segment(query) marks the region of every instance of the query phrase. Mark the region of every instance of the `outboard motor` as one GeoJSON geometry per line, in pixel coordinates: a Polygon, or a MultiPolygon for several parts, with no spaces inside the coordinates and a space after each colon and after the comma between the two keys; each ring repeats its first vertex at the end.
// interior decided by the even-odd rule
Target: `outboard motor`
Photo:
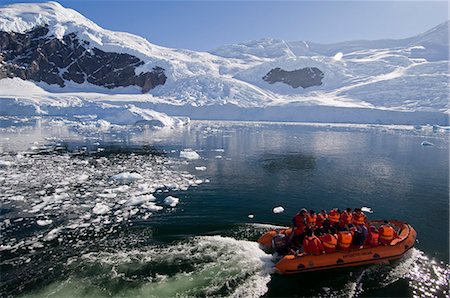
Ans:
{"type": "Polygon", "coordinates": [[[287,251],[287,238],[285,234],[281,234],[279,233],[272,238],[272,247],[274,251],[281,255],[285,254],[287,251]]]}

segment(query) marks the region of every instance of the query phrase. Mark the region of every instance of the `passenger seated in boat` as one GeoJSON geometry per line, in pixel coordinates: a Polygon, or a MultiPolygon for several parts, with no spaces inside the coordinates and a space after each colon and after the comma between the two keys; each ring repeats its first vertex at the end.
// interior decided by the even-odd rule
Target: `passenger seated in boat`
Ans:
{"type": "Polygon", "coordinates": [[[370,246],[371,247],[377,247],[379,244],[379,235],[380,235],[377,228],[375,226],[371,225],[369,229],[368,237],[367,237],[366,241],[366,245],[370,246]]]}
{"type": "Polygon", "coordinates": [[[361,208],[356,208],[354,209],[353,218],[353,225],[357,226],[361,225],[365,225],[367,221],[367,218],[363,212],[362,212],[361,208]]]}
{"type": "Polygon", "coordinates": [[[338,239],[337,230],[333,227],[332,227],[328,230],[330,231],[319,238],[322,242],[324,249],[325,253],[334,253],[336,250],[338,239]]]}
{"type": "Polygon", "coordinates": [[[326,211],[325,210],[321,210],[317,215],[316,223],[316,227],[321,228],[325,220],[328,219],[328,215],[326,211]]]}
{"type": "Polygon", "coordinates": [[[337,246],[338,250],[343,251],[349,251],[351,246],[352,240],[353,237],[351,232],[346,228],[343,229],[345,230],[339,231],[338,236],[338,244],[337,246]]]}
{"type": "Polygon", "coordinates": [[[305,255],[306,254],[315,255],[319,255],[325,253],[322,243],[318,237],[314,235],[313,230],[309,229],[306,232],[306,236],[303,241],[303,246],[305,255]]]}
{"type": "Polygon", "coordinates": [[[310,210],[309,213],[306,214],[306,224],[307,228],[311,229],[315,229],[316,225],[316,222],[317,216],[314,210],[310,210]]]}
{"type": "Polygon", "coordinates": [[[362,249],[366,240],[367,236],[367,229],[364,225],[360,225],[357,227],[351,227],[353,239],[352,240],[352,245],[355,249],[356,248],[362,249]]]}
{"type": "Polygon", "coordinates": [[[383,225],[380,226],[378,230],[380,237],[380,243],[383,245],[389,245],[393,239],[398,237],[398,236],[395,230],[390,223],[386,220],[385,220],[383,225]]]}
{"type": "Polygon", "coordinates": [[[348,208],[342,212],[340,218],[339,228],[348,227],[349,224],[352,224],[353,218],[352,209],[350,208],[348,208]]]}
{"type": "Polygon", "coordinates": [[[335,208],[331,210],[328,217],[330,222],[330,225],[336,227],[338,227],[340,220],[340,210],[336,208],[335,208]]]}

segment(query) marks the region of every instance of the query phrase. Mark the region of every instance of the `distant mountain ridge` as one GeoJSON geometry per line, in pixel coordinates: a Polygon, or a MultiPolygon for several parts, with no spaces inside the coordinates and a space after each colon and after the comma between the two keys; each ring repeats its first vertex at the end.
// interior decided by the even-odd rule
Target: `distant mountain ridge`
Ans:
{"type": "MultiPolygon", "coordinates": [[[[342,112],[342,119],[333,116],[333,121],[366,121],[356,111],[373,114],[373,122],[384,122],[383,111],[407,113],[414,123],[414,113],[431,113],[428,120],[420,116],[421,121],[434,121],[446,122],[445,118],[449,111],[448,95],[449,27],[448,21],[426,32],[413,37],[397,40],[353,41],[326,45],[304,41],[290,42],[268,38],[238,44],[228,45],[206,52],[167,48],[152,44],[140,37],[127,33],[105,30],[72,9],[68,9],[55,2],[42,3],[16,4],[0,7],[0,103],[15,108],[34,106],[35,113],[52,113],[54,106],[63,102],[67,106],[81,105],[104,104],[122,105],[126,103],[179,115],[200,118],[246,120],[305,120],[304,111],[313,109],[317,113],[327,110],[342,112]],[[25,95],[13,86],[30,86],[30,93],[25,95]],[[26,84],[17,80],[26,80],[26,84]]],[[[317,114],[317,119],[327,119],[317,114]]]]}

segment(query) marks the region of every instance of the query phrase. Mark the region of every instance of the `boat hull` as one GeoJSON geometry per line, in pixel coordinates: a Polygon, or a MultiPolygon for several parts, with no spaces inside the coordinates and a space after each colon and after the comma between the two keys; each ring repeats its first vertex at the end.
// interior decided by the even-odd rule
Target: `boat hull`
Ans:
{"type": "MultiPolygon", "coordinates": [[[[416,231],[408,224],[392,220],[391,223],[399,229],[399,238],[392,241],[390,245],[374,247],[365,247],[361,249],[354,249],[347,252],[343,252],[339,251],[334,253],[324,254],[318,256],[310,255],[297,256],[292,254],[285,255],[275,266],[276,271],[281,274],[292,274],[322,270],[329,269],[365,265],[387,262],[401,258],[404,254],[414,246],[416,237],[416,231]]],[[[279,231],[270,231],[264,235],[258,241],[263,248],[267,248],[271,247],[271,240],[279,231]]],[[[291,232],[291,228],[281,231],[289,236],[291,232]]],[[[374,221],[370,223],[377,224],[383,223],[380,221],[374,221]]]]}

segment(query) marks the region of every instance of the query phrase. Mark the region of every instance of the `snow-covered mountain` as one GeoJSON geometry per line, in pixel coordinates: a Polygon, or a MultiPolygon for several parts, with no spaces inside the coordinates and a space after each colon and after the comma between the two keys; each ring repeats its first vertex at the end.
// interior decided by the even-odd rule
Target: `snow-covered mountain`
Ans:
{"type": "Polygon", "coordinates": [[[231,119],[254,120],[420,123],[446,124],[449,110],[448,95],[448,49],[449,21],[421,34],[410,38],[398,40],[356,41],[325,45],[304,41],[290,42],[268,38],[239,44],[223,46],[208,53],[161,47],[132,34],[103,29],[74,10],[65,8],[54,2],[35,4],[17,4],[0,7],[0,114],[21,114],[87,113],[91,110],[107,116],[106,107],[125,110],[129,113],[142,115],[144,110],[153,109],[170,114],[205,119],[231,119]]]}

